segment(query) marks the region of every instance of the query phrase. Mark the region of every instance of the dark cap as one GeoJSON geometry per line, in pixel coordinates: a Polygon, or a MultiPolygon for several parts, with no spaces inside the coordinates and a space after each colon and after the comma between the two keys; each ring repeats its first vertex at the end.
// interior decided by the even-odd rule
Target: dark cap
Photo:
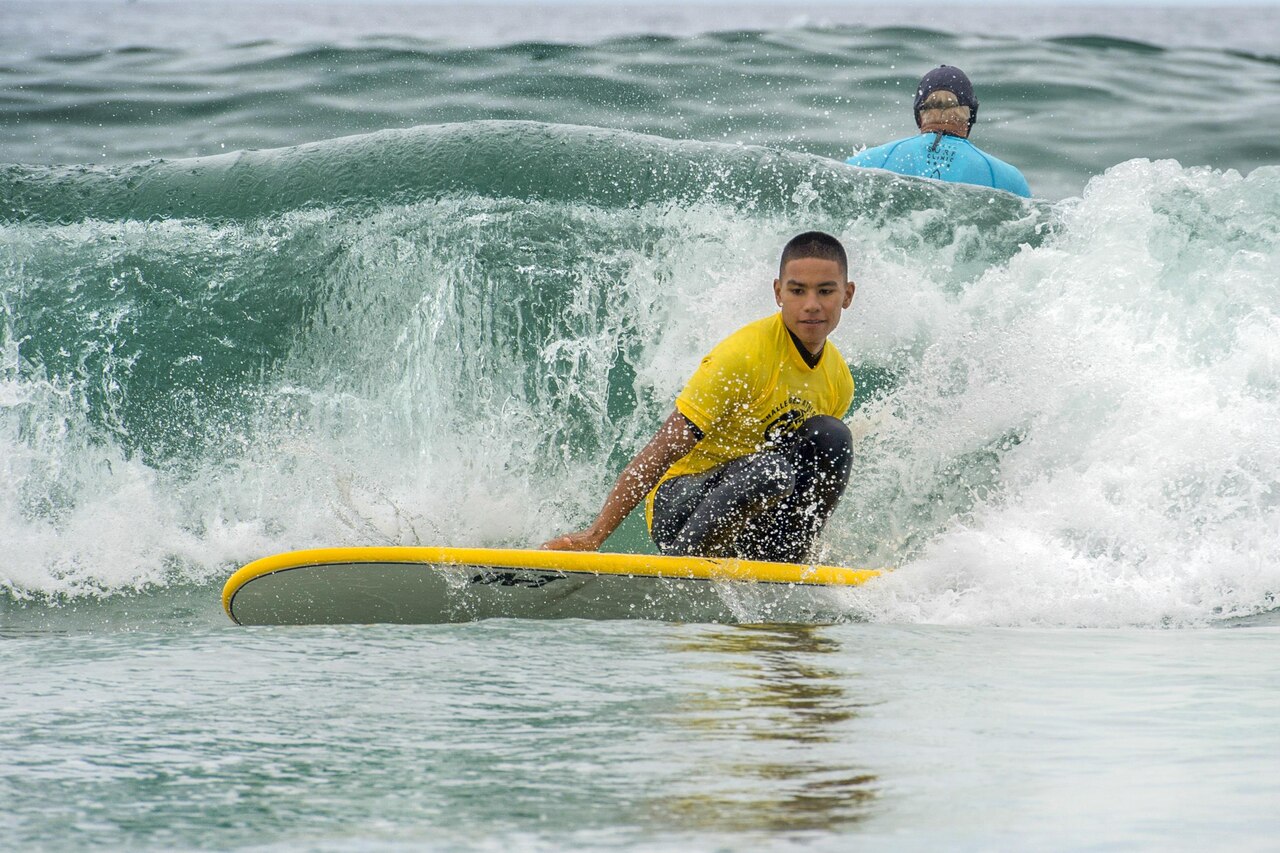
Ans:
{"type": "Polygon", "coordinates": [[[941,65],[923,76],[919,82],[913,106],[917,127],[921,122],[920,113],[922,104],[929,95],[938,90],[951,91],[956,97],[959,104],[970,108],[969,127],[971,128],[976,121],[979,104],[974,94],[972,84],[963,71],[951,66],[941,65]]]}

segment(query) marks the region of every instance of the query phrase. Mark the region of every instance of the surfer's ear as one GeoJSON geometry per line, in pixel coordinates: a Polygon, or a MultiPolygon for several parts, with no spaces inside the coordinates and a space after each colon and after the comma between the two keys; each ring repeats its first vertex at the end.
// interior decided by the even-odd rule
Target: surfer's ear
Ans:
{"type": "Polygon", "coordinates": [[[775,278],[773,285],[773,289],[775,297],[775,302],[780,308],[782,304],[781,292],[782,290],[782,283],[780,278],[775,278]]]}

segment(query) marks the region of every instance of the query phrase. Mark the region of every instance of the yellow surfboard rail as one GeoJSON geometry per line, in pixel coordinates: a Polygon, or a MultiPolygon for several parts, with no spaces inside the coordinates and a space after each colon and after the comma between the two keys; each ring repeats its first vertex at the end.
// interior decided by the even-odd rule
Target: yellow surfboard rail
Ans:
{"type": "Polygon", "coordinates": [[[836,586],[855,586],[880,575],[884,570],[740,560],[728,558],[678,557],[657,555],[541,550],[418,546],[353,546],[299,550],[277,554],[251,562],[234,573],[225,584],[222,596],[223,609],[231,616],[231,600],[241,587],[254,579],[280,571],[323,565],[340,565],[364,563],[405,564],[539,570],[591,574],[836,586]]]}

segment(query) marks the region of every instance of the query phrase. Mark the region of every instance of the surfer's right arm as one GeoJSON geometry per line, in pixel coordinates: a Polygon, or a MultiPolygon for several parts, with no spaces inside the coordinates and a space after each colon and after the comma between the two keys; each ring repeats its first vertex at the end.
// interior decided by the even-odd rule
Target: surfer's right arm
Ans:
{"type": "Polygon", "coordinates": [[[695,426],[679,411],[673,411],[651,440],[626,466],[606,499],[603,507],[593,524],[587,529],[553,538],[542,545],[542,549],[581,551],[596,551],[626,517],[654,487],[671,465],[688,453],[700,439],[695,426]]]}

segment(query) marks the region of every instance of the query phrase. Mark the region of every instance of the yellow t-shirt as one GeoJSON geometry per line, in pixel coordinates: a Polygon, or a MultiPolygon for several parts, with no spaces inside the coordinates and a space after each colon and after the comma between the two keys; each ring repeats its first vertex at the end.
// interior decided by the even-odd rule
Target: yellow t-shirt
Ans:
{"type": "MultiPolygon", "coordinates": [[[[806,364],[778,313],[748,324],[719,343],[703,360],[675,402],[677,410],[702,431],[703,436],[689,453],[674,463],[659,481],[658,486],[672,477],[701,473],[745,455],[768,449],[772,441],[814,415],[844,416],[853,400],[854,383],[846,362],[830,340],[826,341],[819,363],[812,369],[806,364]]],[[[647,519],[651,528],[655,489],[646,498],[647,519]]]]}

